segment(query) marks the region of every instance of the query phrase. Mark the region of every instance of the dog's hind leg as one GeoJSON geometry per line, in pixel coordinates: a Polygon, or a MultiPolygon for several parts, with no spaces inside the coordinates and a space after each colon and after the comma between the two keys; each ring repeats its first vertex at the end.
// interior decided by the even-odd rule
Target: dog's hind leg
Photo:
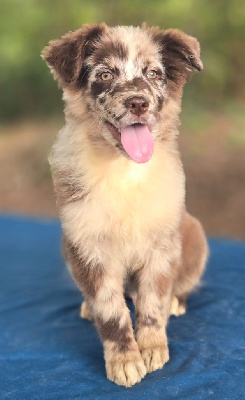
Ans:
{"type": "Polygon", "coordinates": [[[181,315],[185,312],[186,306],[186,299],[193,289],[198,286],[205,267],[208,255],[208,247],[205,235],[202,226],[198,220],[186,212],[183,217],[181,229],[182,239],[182,255],[180,264],[178,268],[177,275],[173,285],[172,302],[172,307],[170,307],[170,314],[181,315]]]}

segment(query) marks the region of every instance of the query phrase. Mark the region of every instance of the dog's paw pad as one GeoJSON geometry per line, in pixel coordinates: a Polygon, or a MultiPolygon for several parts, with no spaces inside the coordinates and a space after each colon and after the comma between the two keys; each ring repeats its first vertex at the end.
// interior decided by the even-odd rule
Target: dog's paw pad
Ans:
{"type": "Polygon", "coordinates": [[[169,351],[167,346],[158,346],[160,347],[146,348],[141,351],[141,354],[144,361],[147,371],[147,372],[151,372],[162,368],[164,365],[169,359],[169,351]]]}
{"type": "Polygon", "coordinates": [[[80,317],[86,319],[90,321],[94,320],[93,319],[91,312],[86,301],[83,301],[82,305],[81,303],[80,316],[80,317]]]}
{"type": "Polygon", "coordinates": [[[139,383],[146,374],[146,368],[142,359],[135,361],[120,361],[111,362],[107,363],[107,375],[108,379],[114,382],[119,385],[125,386],[126,387],[130,387],[137,383],[139,383]]]}
{"type": "Polygon", "coordinates": [[[169,316],[170,315],[172,315],[177,316],[177,317],[186,313],[186,305],[184,303],[180,303],[177,297],[175,295],[172,299],[170,306],[169,316]]]}

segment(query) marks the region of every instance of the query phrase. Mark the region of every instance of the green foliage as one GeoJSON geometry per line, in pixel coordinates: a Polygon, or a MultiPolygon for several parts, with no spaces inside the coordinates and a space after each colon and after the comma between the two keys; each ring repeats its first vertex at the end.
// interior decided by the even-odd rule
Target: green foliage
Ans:
{"type": "Polygon", "coordinates": [[[187,87],[185,96],[187,102],[192,102],[193,106],[197,103],[205,104],[211,108],[231,98],[237,98],[243,101],[245,94],[244,74],[245,46],[245,1],[239,0],[128,0],[0,0],[0,29],[1,45],[0,52],[1,56],[0,71],[0,106],[1,120],[10,120],[21,117],[38,116],[60,113],[62,107],[61,94],[52,79],[47,67],[40,57],[41,51],[50,39],[58,38],[67,31],[75,29],[84,23],[91,23],[103,21],[110,25],[138,25],[144,21],[151,25],[157,25],[163,28],[176,27],[198,38],[202,47],[202,57],[205,68],[201,74],[194,74],[192,84],[187,87]]]}

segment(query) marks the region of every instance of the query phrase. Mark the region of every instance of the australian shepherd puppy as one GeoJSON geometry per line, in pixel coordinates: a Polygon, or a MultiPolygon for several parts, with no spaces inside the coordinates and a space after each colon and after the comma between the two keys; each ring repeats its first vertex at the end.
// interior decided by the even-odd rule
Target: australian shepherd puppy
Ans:
{"type": "Polygon", "coordinates": [[[64,256],[73,276],[85,299],[81,309],[82,317],[94,320],[103,344],[107,377],[119,385],[131,386],[140,381],[146,373],[162,368],[169,358],[166,330],[169,314],[181,315],[186,311],[186,298],[198,283],[205,267],[208,251],[206,240],[201,224],[185,210],[185,179],[178,147],[178,117],[183,87],[188,80],[193,70],[202,70],[198,40],[175,29],[163,30],[153,27],[109,27],[104,24],[86,25],[49,43],[42,55],[62,89],[65,106],[65,125],[54,144],[50,160],[54,185],[63,231],[64,256]],[[124,296],[132,297],[135,305],[136,326],[134,331],[124,296]]]}

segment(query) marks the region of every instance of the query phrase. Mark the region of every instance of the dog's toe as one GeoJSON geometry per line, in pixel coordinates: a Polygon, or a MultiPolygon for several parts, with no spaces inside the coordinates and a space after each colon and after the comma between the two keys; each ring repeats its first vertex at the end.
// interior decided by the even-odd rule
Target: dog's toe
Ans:
{"type": "Polygon", "coordinates": [[[107,375],[108,379],[114,382],[119,385],[125,386],[126,387],[130,387],[137,383],[139,383],[146,374],[146,368],[142,359],[135,361],[119,361],[111,362],[107,363],[107,375]]]}
{"type": "Polygon", "coordinates": [[[82,305],[81,303],[80,316],[80,317],[88,320],[91,321],[93,320],[92,314],[90,310],[86,301],[83,301],[82,305]]]}
{"type": "Polygon", "coordinates": [[[157,346],[159,347],[147,348],[143,349],[141,352],[142,357],[144,361],[147,371],[147,372],[151,372],[162,368],[164,365],[169,359],[169,351],[167,346],[157,346]]]}
{"type": "Polygon", "coordinates": [[[186,310],[186,306],[185,303],[179,301],[177,297],[175,295],[172,299],[170,306],[169,315],[173,315],[178,317],[179,316],[185,314],[186,310]]]}

